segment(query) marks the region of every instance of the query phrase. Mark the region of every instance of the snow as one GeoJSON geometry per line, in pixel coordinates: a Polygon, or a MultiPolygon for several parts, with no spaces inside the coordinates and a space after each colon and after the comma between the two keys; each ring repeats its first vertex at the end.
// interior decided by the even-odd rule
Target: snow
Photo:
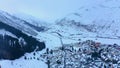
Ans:
{"type": "Polygon", "coordinates": [[[29,35],[34,35],[32,36],[37,35],[36,31],[29,26],[28,26],[24,24],[25,22],[25,21],[14,16],[6,12],[2,11],[0,11],[0,18],[1,22],[5,23],[19,30],[20,30],[25,33],[29,35]]]}
{"type": "Polygon", "coordinates": [[[73,44],[68,44],[66,45],[65,43],[64,50],[60,49],[62,48],[53,49],[51,53],[51,51],[46,51],[48,52],[43,53],[41,57],[43,57],[43,58],[47,60],[45,61],[50,61],[50,63],[47,63],[51,66],[49,67],[56,68],[61,68],[59,67],[65,68],[63,67],[68,68],[82,68],[83,66],[89,68],[107,68],[105,67],[110,68],[112,68],[112,66],[115,67],[115,68],[119,68],[120,64],[119,66],[119,60],[118,60],[120,57],[119,58],[120,54],[119,49],[120,46],[116,45],[103,44],[99,43],[98,45],[98,42],[95,42],[91,40],[86,40],[88,41],[85,41],[73,44]],[[109,66],[110,64],[111,66],[109,66]]]}
{"type": "MultiPolygon", "coordinates": [[[[75,24],[75,23],[88,26],[88,29],[92,30],[92,31],[97,33],[99,35],[105,36],[109,35],[111,37],[116,36],[116,37],[120,35],[120,30],[119,32],[120,26],[119,28],[120,24],[119,22],[120,22],[119,18],[120,20],[120,13],[119,15],[120,9],[119,0],[102,0],[98,1],[98,0],[97,1],[81,2],[82,4],[80,8],[78,8],[80,9],[74,12],[69,14],[62,19],[63,21],[58,22],[62,24],[62,25],[66,24],[65,25],[73,26],[75,27],[72,28],[78,27],[80,27],[76,29],[81,29],[82,26],[74,26],[75,24]],[[75,22],[74,24],[73,21],[75,22]]],[[[83,27],[82,30],[87,28],[85,27],[83,27]]],[[[86,1],[88,0],[84,0],[86,1]]]]}
{"type": "Polygon", "coordinates": [[[11,36],[15,38],[17,38],[17,36],[11,33],[10,32],[3,29],[0,29],[0,35],[1,33],[4,37],[5,34],[11,36]]]}
{"type": "Polygon", "coordinates": [[[35,60],[30,60],[28,61],[27,59],[27,61],[23,59],[18,59],[20,60],[10,61],[8,60],[0,61],[0,64],[2,68],[47,68],[46,64],[43,62],[35,60]]]}
{"type": "Polygon", "coordinates": [[[99,42],[103,44],[116,44],[120,45],[120,39],[113,39],[101,38],[83,38],[82,41],[89,40],[93,40],[97,42],[99,42]]]}
{"type": "MultiPolygon", "coordinates": [[[[24,56],[18,59],[14,60],[0,60],[0,66],[3,68],[47,68],[47,65],[43,62],[42,58],[40,58],[40,53],[41,55],[44,51],[45,50],[38,52],[37,52],[35,57],[40,59],[40,60],[35,59],[31,59],[27,60],[29,59],[25,60],[24,57],[24,56]]],[[[33,52],[31,53],[27,53],[24,55],[28,58],[32,58],[31,57],[33,58],[34,57],[33,52]]]]}
{"type": "Polygon", "coordinates": [[[45,44],[46,44],[46,48],[48,48],[52,49],[52,48],[61,46],[60,40],[59,37],[54,36],[48,33],[38,33],[40,34],[36,37],[39,38],[42,40],[44,40],[45,44]]]}
{"type": "Polygon", "coordinates": [[[84,2],[87,4],[84,4],[84,5],[80,7],[78,11],[76,11],[74,12],[78,14],[77,17],[74,13],[73,15],[72,13],[65,17],[68,19],[71,19],[82,23],[83,24],[89,24],[93,22],[95,20],[109,20],[107,21],[112,20],[116,20],[120,18],[119,15],[120,17],[119,13],[120,9],[119,8],[120,4],[119,6],[119,1],[117,0],[118,1],[112,0],[111,1],[103,0],[97,1],[99,0],[95,1],[89,1],[88,3],[84,2]]]}
{"type": "MultiPolygon", "coordinates": [[[[120,19],[119,11],[120,13],[120,5],[118,0],[102,0],[98,1],[98,0],[96,1],[91,1],[87,3],[77,11],[66,16],[63,20],[64,21],[60,21],[61,25],[58,24],[58,20],[55,24],[52,24],[50,25],[42,21],[40,21],[36,19],[33,20],[33,17],[29,16],[27,19],[24,15],[17,18],[15,17],[2,12],[0,12],[1,13],[0,18],[0,20],[6,23],[19,29],[24,32],[31,33],[36,33],[36,35],[31,35],[35,37],[40,41],[44,41],[46,46],[46,48],[53,49],[57,47],[61,47],[63,42],[63,44],[68,44],[68,45],[76,43],[83,42],[87,40],[92,40],[96,42],[99,42],[103,44],[116,44],[120,45],[120,19]],[[38,26],[44,25],[43,26],[49,27],[49,30],[44,32],[38,32],[34,29],[24,24],[24,20],[20,20],[23,19],[30,23],[31,24],[38,26]],[[88,26],[93,25],[95,26],[92,26],[88,29],[94,28],[91,30],[95,31],[94,30],[97,32],[87,31],[85,27],[81,26],[76,26],[76,24],[86,25],[88,26]],[[8,19],[5,18],[7,17],[8,19]],[[21,19],[19,19],[20,17],[21,19]],[[61,42],[62,40],[62,44],[61,42]],[[72,21],[73,20],[75,21],[72,21]]],[[[0,63],[1,67],[4,68],[47,68],[47,66],[44,61],[45,60],[41,58],[40,55],[41,54],[45,52],[45,50],[41,51],[36,53],[38,54],[35,56],[33,56],[33,52],[31,53],[26,53],[25,56],[30,59],[32,56],[32,58],[35,57],[39,58],[40,60],[33,59],[29,60],[28,59],[26,60],[25,61],[24,56],[19,59],[13,60],[14,61],[6,60],[1,60],[0,63]]],[[[11,36],[16,37],[16,36],[7,31],[3,29],[1,31],[0,29],[0,34],[7,34],[11,36]]]]}
{"type": "Polygon", "coordinates": [[[16,14],[12,14],[17,17],[18,17],[18,18],[26,21],[33,25],[40,27],[41,26],[48,26],[48,27],[52,24],[49,24],[49,22],[44,21],[39,18],[34,17],[30,15],[22,13],[18,13],[16,14]]]}

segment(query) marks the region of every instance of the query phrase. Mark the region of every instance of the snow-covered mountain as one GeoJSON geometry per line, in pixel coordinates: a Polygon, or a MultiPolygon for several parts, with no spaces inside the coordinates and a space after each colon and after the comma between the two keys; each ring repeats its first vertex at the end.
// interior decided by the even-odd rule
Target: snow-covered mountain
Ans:
{"type": "MultiPolygon", "coordinates": [[[[9,59],[14,60],[12,59],[17,59],[24,55],[25,53],[34,51],[35,49],[37,50],[41,50],[45,48],[45,46],[44,42],[42,42],[36,39],[35,37],[37,34],[37,30],[34,28],[32,28],[37,26],[35,26],[31,24],[28,25],[24,23],[28,23],[27,22],[23,20],[13,16],[5,12],[1,11],[0,12],[0,44],[1,42],[0,49],[0,59],[9,59]]],[[[40,28],[42,27],[37,27],[39,28],[40,28]]]]}
{"type": "MultiPolygon", "coordinates": [[[[26,20],[26,18],[20,17],[20,18],[14,15],[12,15],[6,12],[2,11],[0,11],[0,21],[1,21],[8,24],[9,25],[15,27],[17,29],[22,31],[23,32],[33,36],[36,36],[38,31],[40,32],[41,31],[47,30],[47,27],[44,27],[46,26],[41,23],[42,24],[38,24],[39,21],[34,21],[34,20],[33,18],[31,22],[30,20],[32,19],[26,20]],[[24,19],[25,19],[25,20],[24,21],[24,19]]],[[[44,22],[44,24],[45,24],[45,23],[44,22]]]]}
{"type": "Polygon", "coordinates": [[[119,1],[117,2],[114,0],[102,0],[98,3],[99,2],[95,2],[95,4],[91,5],[91,4],[86,6],[86,5],[81,7],[80,9],[79,7],[79,10],[69,14],[62,19],[58,20],[57,23],[58,24],[64,26],[62,25],[66,26],[66,25],[71,27],[72,26],[80,30],[81,30],[81,28],[89,32],[97,33],[98,36],[103,37],[115,37],[119,38],[120,36],[120,29],[119,31],[120,27],[119,28],[120,24],[120,14],[119,16],[120,9],[120,5],[118,5],[118,3],[120,1],[116,0],[119,1]],[[110,5],[111,4],[113,5],[110,5]]]}

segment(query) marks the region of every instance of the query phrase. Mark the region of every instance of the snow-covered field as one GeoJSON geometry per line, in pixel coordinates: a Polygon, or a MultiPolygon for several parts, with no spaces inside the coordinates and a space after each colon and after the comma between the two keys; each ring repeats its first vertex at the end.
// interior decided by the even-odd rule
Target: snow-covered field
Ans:
{"type": "Polygon", "coordinates": [[[30,53],[27,53],[22,57],[18,59],[14,60],[0,60],[0,64],[1,68],[47,68],[47,66],[44,61],[40,56],[40,54],[44,53],[46,51],[42,50],[44,51],[37,52],[36,51],[34,56],[34,52],[30,53]],[[26,60],[25,58],[26,56],[26,60]]]}

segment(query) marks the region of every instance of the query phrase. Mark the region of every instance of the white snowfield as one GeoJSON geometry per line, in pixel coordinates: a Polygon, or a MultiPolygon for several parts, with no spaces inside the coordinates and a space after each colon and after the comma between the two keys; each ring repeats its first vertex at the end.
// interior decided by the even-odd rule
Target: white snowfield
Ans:
{"type": "Polygon", "coordinates": [[[27,54],[24,55],[28,57],[26,58],[30,58],[25,60],[24,57],[24,56],[19,59],[13,60],[14,61],[6,60],[1,60],[0,63],[1,68],[47,68],[47,65],[42,61],[40,57],[40,53],[43,53],[41,52],[39,53],[38,51],[36,55],[35,54],[35,59],[32,57],[34,57],[33,53],[27,54]],[[36,59],[39,58],[39,60],[36,59]]]}
{"type": "Polygon", "coordinates": [[[12,61],[6,60],[0,61],[1,68],[47,68],[47,66],[44,62],[35,60],[27,60],[27,61],[23,59],[19,59],[19,60],[12,61]]]}

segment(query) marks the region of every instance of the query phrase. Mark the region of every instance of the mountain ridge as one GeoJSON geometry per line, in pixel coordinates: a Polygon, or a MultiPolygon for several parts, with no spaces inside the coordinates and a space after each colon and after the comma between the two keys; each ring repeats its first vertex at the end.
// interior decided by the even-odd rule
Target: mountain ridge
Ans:
{"type": "MultiPolygon", "coordinates": [[[[25,53],[29,53],[35,50],[38,50],[39,51],[45,48],[46,47],[44,42],[39,41],[38,39],[34,37],[35,36],[31,34],[27,34],[24,30],[23,32],[23,29],[29,28],[28,26],[25,28],[21,25],[23,25],[21,22],[25,23],[24,22],[16,18],[14,19],[10,19],[11,17],[10,15],[10,18],[5,16],[1,14],[0,17],[0,32],[1,30],[0,35],[0,43],[1,41],[0,50],[1,50],[0,53],[0,59],[5,59],[14,60],[19,58],[25,54],[25,53]],[[14,21],[14,20],[18,20],[19,21],[14,21]]],[[[30,31],[31,33],[31,30],[30,31]]]]}

